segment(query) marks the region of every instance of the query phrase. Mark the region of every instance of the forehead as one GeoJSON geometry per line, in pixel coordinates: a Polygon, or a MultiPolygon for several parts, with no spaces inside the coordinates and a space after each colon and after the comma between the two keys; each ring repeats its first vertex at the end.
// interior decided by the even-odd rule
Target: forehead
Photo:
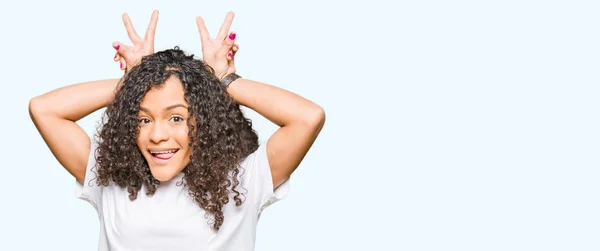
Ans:
{"type": "Polygon", "coordinates": [[[176,76],[171,76],[166,80],[164,84],[158,87],[155,87],[148,91],[142,100],[140,106],[152,109],[153,108],[163,108],[167,106],[171,105],[175,103],[179,103],[187,105],[184,97],[185,93],[181,82],[176,76]]]}

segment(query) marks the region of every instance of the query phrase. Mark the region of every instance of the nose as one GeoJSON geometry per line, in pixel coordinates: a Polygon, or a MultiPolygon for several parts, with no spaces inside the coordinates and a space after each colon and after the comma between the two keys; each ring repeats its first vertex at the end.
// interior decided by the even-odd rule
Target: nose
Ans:
{"type": "Polygon", "coordinates": [[[157,144],[158,144],[163,141],[167,141],[169,139],[169,135],[168,126],[163,124],[164,123],[157,122],[152,124],[151,130],[150,132],[149,139],[152,143],[157,144]]]}

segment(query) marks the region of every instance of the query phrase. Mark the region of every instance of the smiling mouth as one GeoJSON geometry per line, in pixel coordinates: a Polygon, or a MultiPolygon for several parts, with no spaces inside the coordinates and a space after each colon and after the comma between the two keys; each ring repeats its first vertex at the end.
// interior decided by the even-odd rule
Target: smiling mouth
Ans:
{"type": "Polygon", "coordinates": [[[165,162],[169,160],[177,153],[179,149],[173,149],[169,150],[151,151],[149,151],[155,161],[160,162],[165,162]]]}

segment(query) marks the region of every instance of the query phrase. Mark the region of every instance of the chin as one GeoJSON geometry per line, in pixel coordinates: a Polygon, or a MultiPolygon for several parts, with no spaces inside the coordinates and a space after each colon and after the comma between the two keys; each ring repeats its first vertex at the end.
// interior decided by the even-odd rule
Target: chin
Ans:
{"type": "Polygon", "coordinates": [[[165,182],[170,180],[174,177],[178,175],[180,172],[179,168],[172,168],[166,167],[162,166],[164,167],[150,167],[150,170],[153,177],[158,180],[162,182],[165,182]]]}

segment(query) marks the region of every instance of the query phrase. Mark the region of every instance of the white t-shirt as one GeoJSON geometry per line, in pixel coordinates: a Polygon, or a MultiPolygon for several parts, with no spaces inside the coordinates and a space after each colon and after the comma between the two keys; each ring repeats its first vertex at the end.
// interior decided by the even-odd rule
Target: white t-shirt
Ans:
{"type": "Polygon", "coordinates": [[[96,184],[96,174],[92,169],[95,164],[95,150],[97,145],[93,144],[83,185],[77,182],[78,197],[92,204],[98,213],[100,222],[99,251],[160,250],[176,250],[180,251],[193,250],[232,250],[239,251],[254,250],[257,223],[263,209],[275,202],[284,198],[289,189],[289,179],[274,190],[266,152],[266,144],[261,144],[258,149],[241,162],[242,169],[240,181],[242,189],[238,185],[238,190],[246,193],[241,207],[236,207],[232,195],[228,204],[223,207],[224,221],[218,232],[211,228],[205,215],[205,211],[198,206],[188,194],[187,188],[181,185],[183,174],[179,174],[170,181],[161,183],[154,195],[146,196],[144,187],[138,192],[137,200],[131,201],[127,191],[115,185],[100,188],[96,184]]]}

